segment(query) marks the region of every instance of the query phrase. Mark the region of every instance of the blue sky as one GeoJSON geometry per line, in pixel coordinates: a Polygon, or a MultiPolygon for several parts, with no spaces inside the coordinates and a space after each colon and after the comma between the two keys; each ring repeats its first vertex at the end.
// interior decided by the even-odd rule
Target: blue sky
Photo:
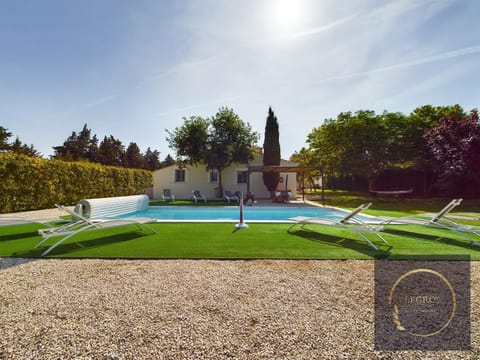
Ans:
{"type": "Polygon", "coordinates": [[[47,156],[74,131],[80,131],[86,122],[96,136],[113,135],[127,145],[133,141],[144,151],[149,147],[161,151],[161,160],[169,153],[174,154],[165,141],[166,129],[172,130],[183,123],[182,118],[196,115],[207,117],[214,115],[220,106],[230,106],[246,122],[263,136],[268,107],[272,107],[279,121],[282,157],[286,158],[303,146],[310,131],[338,113],[362,109],[410,112],[417,106],[459,104],[467,110],[479,107],[480,59],[480,33],[477,26],[480,4],[478,0],[200,0],[192,1],[126,0],[1,0],[0,8],[0,125],[47,156]]]}

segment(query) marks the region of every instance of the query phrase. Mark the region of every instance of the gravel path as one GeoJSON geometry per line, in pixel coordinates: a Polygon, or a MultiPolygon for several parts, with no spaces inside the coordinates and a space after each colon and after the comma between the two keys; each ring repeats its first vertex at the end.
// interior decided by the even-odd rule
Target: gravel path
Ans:
{"type": "Polygon", "coordinates": [[[480,264],[472,262],[472,352],[375,352],[373,342],[374,334],[373,261],[281,261],[99,260],[0,259],[0,359],[185,359],[200,358],[271,359],[359,358],[412,359],[478,358],[480,354],[479,333],[480,264]]]}

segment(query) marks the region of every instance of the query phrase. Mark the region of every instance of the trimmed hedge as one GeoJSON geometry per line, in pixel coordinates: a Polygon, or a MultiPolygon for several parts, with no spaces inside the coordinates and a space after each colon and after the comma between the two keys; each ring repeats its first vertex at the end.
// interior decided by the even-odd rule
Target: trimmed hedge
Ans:
{"type": "Polygon", "coordinates": [[[83,198],[92,198],[144,194],[146,189],[151,186],[153,181],[151,172],[146,170],[128,169],[81,162],[66,162],[58,160],[49,160],[14,154],[0,154],[0,213],[4,213],[51,208],[57,203],[67,205],[73,205],[83,198]]]}

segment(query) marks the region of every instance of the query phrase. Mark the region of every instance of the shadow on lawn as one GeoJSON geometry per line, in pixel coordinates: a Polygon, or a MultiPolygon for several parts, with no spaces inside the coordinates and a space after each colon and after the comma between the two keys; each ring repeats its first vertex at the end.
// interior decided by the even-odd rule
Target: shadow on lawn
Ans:
{"type": "Polygon", "coordinates": [[[38,231],[40,229],[47,228],[39,224],[18,224],[16,225],[9,225],[0,227],[0,242],[5,242],[9,241],[22,240],[34,237],[39,236],[38,231]]]}
{"type": "Polygon", "coordinates": [[[480,251],[480,246],[476,245],[472,243],[466,238],[458,239],[447,237],[438,236],[415,231],[409,231],[398,229],[385,229],[384,232],[394,235],[405,237],[412,237],[412,234],[414,234],[415,238],[431,242],[440,243],[454,246],[463,247],[470,250],[480,251]]]}
{"type": "Polygon", "coordinates": [[[0,235],[0,242],[7,241],[17,240],[21,240],[27,238],[38,236],[38,231],[28,231],[30,232],[18,233],[4,235],[0,235]]]}
{"type": "Polygon", "coordinates": [[[371,247],[361,238],[354,238],[354,239],[329,235],[317,232],[313,230],[299,229],[301,230],[292,231],[291,234],[307,240],[313,241],[341,248],[346,248],[369,256],[378,259],[388,258],[390,256],[392,247],[388,243],[378,242],[373,243],[380,249],[375,250],[371,247]]]}
{"type": "MultiPolygon", "coordinates": [[[[53,257],[60,256],[85,249],[91,249],[129,241],[146,235],[140,231],[134,231],[100,237],[85,239],[77,241],[72,237],[71,242],[58,245],[47,257],[53,257]]],[[[55,243],[58,238],[53,238],[48,244],[41,247],[13,254],[16,257],[41,257],[42,253],[55,243]]]]}

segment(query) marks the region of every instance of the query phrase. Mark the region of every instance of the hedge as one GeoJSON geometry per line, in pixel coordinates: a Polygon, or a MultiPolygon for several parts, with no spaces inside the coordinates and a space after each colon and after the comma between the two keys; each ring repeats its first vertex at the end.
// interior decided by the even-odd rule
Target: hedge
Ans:
{"type": "Polygon", "coordinates": [[[92,198],[144,194],[146,189],[151,186],[153,181],[151,172],[146,170],[129,169],[82,162],[66,162],[58,160],[49,160],[22,155],[6,153],[0,153],[0,213],[6,213],[51,208],[57,203],[65,205],[73,205],[83,198],[92,198]]]}

